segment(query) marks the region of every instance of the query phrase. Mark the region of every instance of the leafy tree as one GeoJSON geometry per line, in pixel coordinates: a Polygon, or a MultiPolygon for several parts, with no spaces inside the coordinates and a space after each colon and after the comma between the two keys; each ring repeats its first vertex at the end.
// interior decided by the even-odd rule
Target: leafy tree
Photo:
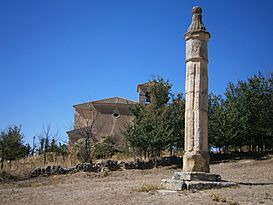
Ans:
{"type": "Polygon", "coordinates": [[[138,153],[140,157],[143,153],[145,157],[146,158],[150,144],[149,138],[146,134],[147,125],[145,124],[146,120],[145,111],[145,106],[140,104],[131,107],[131,111],[135,118],[134,119],[132,123],[126,125],[123,134],[126,140],[130,147],[132,147],[134,152],[138,152],[138,153]]]}
{"type": "Polygon", "coordinates": [[[78,159],[82,162],[92,162],[93,155],[92,153],[94,145],[94,141],[90,138],[89,137],[85,137],[78,140],[75,145],[76,146],[78,159]]]}
{"type": "Polygon", "coordinates": [[[58,152],[59,148],[57,142],[58,141],[54,138],[52,138],[50,144],[48,151],[51,152],[58,152]]]}
{"type": "Polygon", "coordinates": [[[177,130],[183,126],[184,114],[182,113],[178,118],[178,113],[184,109],[184,102],[182,99],[181,95],[174,99],[170,106],[168,103],[172,96],[170,92],[172,86],[169,82],[160,78],[152,81],[151,80],[149,84],[151,85],[149,94],[150,98],[150,103],[143,105],[140,104],[132,106],[131,111],[134,115],[134,119],[132,123],[127,126],[125,132],[123,133],[127,141],[132,148],[137,150],[140,156],[144,155],[145,159],[148,156],[160,156],[161,151],[171,147],[171,151],[175,147],[181,147],[182,138],[177,142],[178,138],[183,136],[183,129],[177,130]]]}
{"type": "Polygon", "coordinates": [[[4,160],[9,160],[11,166],[11,161],[23,157],[28,156],[30,152],[30,146],[28,145],[24,145],[23,142],[23,134],[21,131],[21,127],[15,126],[9,126],[6,130],[2,131],[1,130],[0,139],[0,145],[1,165],[1,169],[3,168],[3,164],[4,160]]]}
{"type": "Polygon", "coordinates": [[[182,94],[180,93],[175,96],[173,94],[172,99],[172,101],[167,108],[168,108],[168,112],[165,121],[166,125],[167,123],[168,133],[168,141],[167,145],[168,145],[170,151],[170,155],[172,155],[173,150],[182,150],[184,145],[184,134],[185,114],[185,99],[184,99],[182,94]]]}
{"type": "Polygon", "coordinates": [[[246,81],[238,81],[237,84],[229,83],[225,92],[225,100],[220,96],[216,96],[212,94],[209,95],[209,140],[211,145],[223,147],[227,153],[230,147],[241,150],[243,146],[249,146],[252,151],[258,151],[272,148],[273,118],[272,91],[273,93],[272,84],[272,72],[269,78],[264,77],[260,72],[258,74],[251,77],[246,81]]]}
{"type": "MultiPolygon", "coordinates": [[[[214,146],[223,148],[224,152],[229,152],[230,149],[241,150],[247,146],[253,151],[269,150],[273,148],[273,71],[268,78],[260,73],[251,77],[245,81],[239,81],[236,83],[229,83],[223,96],[211,94],[209,96],[209,103],[208,114],[209,122],[208,126],[209,142],[210,146],[214,146]]],[[[172,155],[173,148],[182,148],[184,140],[184,123],[185,103],[182,95],[174,96],[170,94],[171,86],[167,80],[159,79],[150,82],[151,87],[149,93],[150,103],[143,105],[136,105],[131,108],[134,118],[133,122],[127,125],[123,134],[130,147],[141,156],[151,155],[158,156],[162,150],[169,149],[172,155]]]]}
{"type": "Polygon", "coordinates": [[[226,113],[225,102],[221,95],[217,96],[211,93],[210,93],[208,97],[208,123],[208,130],[209,142],[210,146],[214,146],[219,148],[221,151],[221,148],[230,143],[229,138],[227,135],[227,118],[226,113]]]}
{"type": "MultiPolygon", "coordinates": [[[[251,145],[252,151],[260,151],[261,149],[266,150],[266,140],[272,138],[273,117],[272,110],[272,88],[270,85],[270,79],[271,78],[267,79],[260,73],[257,74],[259,75],[255,75],[249,78],[247,82],[239,81],[238,84],[238,101],[244,106],[246,119],[245,123],[246,131],[246,138],[249,144],[251,145]]],[[[272,78],[272,72],[271,75],[272,78]]]]}
{"type": "Polygon", "coordinates": [[[94,146],[94,153],[93,153],[95,158],[99,159],[100,158],[105,158],[110,157],[115,153],[116,149],[114,147],[114,142],[109,138],[111,137],[106,137],[108,138],[105,138],[102,142],[98,143],[97,142],[94,146]]]}

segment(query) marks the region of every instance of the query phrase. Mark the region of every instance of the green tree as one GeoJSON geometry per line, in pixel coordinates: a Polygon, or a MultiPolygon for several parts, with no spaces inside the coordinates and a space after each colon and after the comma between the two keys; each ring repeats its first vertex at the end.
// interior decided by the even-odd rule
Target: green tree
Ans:
{"type": "Polygon", "coordinates": [[[227,132],[227,115],[225,104],[225,102],[221,95],[215,95],[211,92],[208,96],[208,130],[209,144],[212,148],[212,146],[218,147],[221,150],[222,147],[229,145],[230,141],[227,132]]]}
{"type": "Polygon", "coordinates": [[[115,138],[112,136],[107,136],[103,138],[102,142],[96,143],[94,146],[94,151],[93,153],[94,157],[98,159],[103,158],[107,158],[112,156],[117,150],[116,148],[115,150],[115,138]]]}
{"type": "MultiPolygon", "coordinates": [[[[127,126],[123,134],[124,134],[125,138],[129,144],[129,146],[139,153],[140,156],[144,155],[144,157],[151,156],[153,157],[160,156],[161,151],[171,147],[173,148],[175,146],[179,147],[181,143],[182,139],[179,140],[179,143],[175,142],[174,137],[181,136],[183,135],[183,132],[176,133],[177,128],[174,123],[178,124],[179,122],[183,123],[183,117],[178,118],[174,119],[177,115],[183,105],[182,101],[179,101],[179,98],[175,99],[171,105],[168,104],[171,97],[171,89],[172,85],[168,82],[160,78],[152,81],[151,80],[149,84],[151,85],[149,93],[150,99],[150,103],[143,105],[140,104],[132,106],[131,111],[134,116],[133,122],[127,126]]],[[[180,114],[184,115],[183,113],[180,114]]]]}
{"type": "Polygon", "coordinates": [[[216,96],[212,94],[209,95],[209,140],[211,145],[220,147],[224,147],[224,151],[228,152],[229,148],[242,150],[242,147],[249,146],[252,151],[259,151],[273,148],[272,147],[273,111],[272,98],[273,100],[272,87],[272,72],[269,78],[267,78],[260,73],[251,77],[246,81],[238,81],[237,84],[229,83],[226,89],[224,99],[220,96],[216,96]]]}
{"type": "Polygon", "coordinates": [[[3,168],[3,164],[4,160],[9,160],[11,166],[11,161],[28,155],[30,151],[30,146],[28,145],[24,145],[23,142],[23,134],[20,127],[13,125],[15,126],[9,126],[6,130],[2,131],[1,130],[0,139],[0,148],[1,164],[1,168],[3,168]]]}
{"type": "Polygon", "coordinates": [[[182,150],[184,147],[184,134],[185,114],[185,99],[184,99],[182,94],[180,93],[175,96],[175,95],[172,96],[172,100],[169,104],[167,108],[168,110],[165,120],[166,125],[167,129],[168,135],[167,134],[168,140],[167,145],[169,149],[170,153],[171,156],[173,152],[173,150],[182,150]]]}
{"type": "Polygon", "coordinates": [[[68,153],[68,148],[67,144],[63,144],[60,142],[59,141],[58,151],[57,149],[58,154],[60,154],[62,156],[63,160],[64,163],[65,161],[65,157],[68,153]]]}
{"type": "MultiPolygon", "coordinates": [[[[251,77],[245,82],[240,80],[238,83],[238,102],[245,107],[244,108],[246,119],[245,123],[246,133],[245,139],[246,139],[251,147],[252,151],[260,151],[266,149],[266,145],[272,138],[273,117],[272,110],[272,87],[270,77],[268,79],[259,72],[258,74],[251,77]]],[[[271,77],[272,79],[272,72],[271,77]]]]}
{"type": "Polygon", "coordinates": [[[139,156],[142,156],[143,153],[145,158],[146,158],[148,151],[150,147],[150,143],[148,135],[146,134],[147,126],[146,121],[147,121],[146,117],[145,112],[146,109],[144,105],[138,104],[130,107],[131,111],[134,116],[134,119],[132,123],[126,125],[123,134],[126,140],[129,145],[133,150],[134,153],[138,153],[139,156]]]}

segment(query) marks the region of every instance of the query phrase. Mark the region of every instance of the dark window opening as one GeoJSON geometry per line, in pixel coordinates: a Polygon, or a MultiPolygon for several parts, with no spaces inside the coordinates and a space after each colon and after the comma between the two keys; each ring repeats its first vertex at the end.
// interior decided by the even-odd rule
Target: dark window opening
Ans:
{"type": "Polygon", "coordinates": [[[145,103],[148,104],[150,103],[150,96],[148,92],[146,92],[145,95],[145,103]]]}
{"type": "Polygon", "coordinates": [[[113,117],[116,118],[120,117],[120,114],[119,113],[115,113],[114,112],[113,117]]]}

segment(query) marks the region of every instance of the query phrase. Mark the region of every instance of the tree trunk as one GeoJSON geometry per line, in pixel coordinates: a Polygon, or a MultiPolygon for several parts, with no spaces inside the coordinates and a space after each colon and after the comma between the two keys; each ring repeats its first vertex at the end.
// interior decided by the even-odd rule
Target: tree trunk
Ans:
{"type": "Polygon", "coordinates": [[[46,163],[46,152],[44,152],[44,166],[46,163]]]}
{"type": "Polygon", "coordinates": [[[1,168],[2,170],[4,165],[3,162],[4,164],[4,159],[2,157],[1,159],[1,168]]]}
{"type": "Polygon", "coordinates": [[[170,156],[174,155],[173,154],[173,150],[171,145],[170,150],[170,156]]]}
{"type": "Polygon", "coordinates": [[[262,136],[262,151],[265,152],[266,151],[265,140],[264,136],[262,136]]]}

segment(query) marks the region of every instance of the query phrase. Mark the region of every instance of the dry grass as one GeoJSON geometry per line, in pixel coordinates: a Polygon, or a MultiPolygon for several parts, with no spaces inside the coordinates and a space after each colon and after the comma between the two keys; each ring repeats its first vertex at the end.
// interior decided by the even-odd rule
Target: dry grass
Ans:
{"type": "Polygon", "coordinates": [[[220,195],[220,194],[213,193],[209,195],[211,196],[209,197],[211,197],[213,201],[219,202],[226,203],[229,205],[238,205],[240,204],[236,201],[232,199],[227,199],[227,198],[220,195]]]}
{"type": "Polygon", "coordinates": [[[137,190],[139,192],[150,192],[158,190],[162,188],[160,185],[156,184],[145,183],[141,185],[137,190]]]}
{"type": "Polygon", "coordinates": [[[60,175],[53,175],[55,176],[47,177],[42,177],[34,178],[26,180],[21,180],[9,181],[9,183],[2,183],[2,185],[1,186],[6,189],[13,188],[32,188],[50,186],[54,186],[66,182],[65,177],[66,176],[60,175]]]}
{"type": "Polygon", "coordinates": [[[10,163],[7,161],[4,162],[4,166],[2,172],[7,172],[22,179],[27,178],[28,178],[30,173],[33,168],[38,167],[44,167],[56,165],[59,165],[63,167],[68,167],[75,166],[80,161],[71,160],[67,155],[63,160],[63,156],[57,156],[56,157],[54,153],[48,153],[47,156],[47,160],[45,165],[44,162],[43,155],[33,156],[28,157],[23,159],[12,161],[10,163]]]}

